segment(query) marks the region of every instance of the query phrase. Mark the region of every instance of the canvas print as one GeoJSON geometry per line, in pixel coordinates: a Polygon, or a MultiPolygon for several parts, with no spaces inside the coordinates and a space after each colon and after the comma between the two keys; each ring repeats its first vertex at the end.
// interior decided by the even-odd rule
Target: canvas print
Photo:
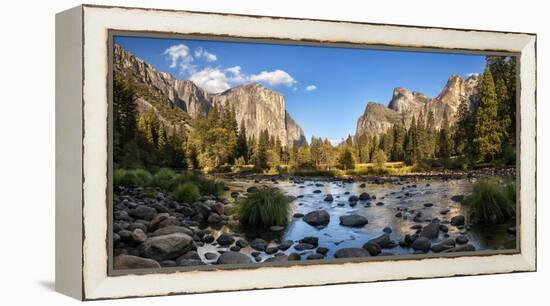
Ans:
{"type": "Polygon", "coordinates": [[[351,46],[280,44],[272,42],[114,35],[111,46],[110,109],[112,136],[110,141],[112,193],[110,228],[112,267],[117,271],[144,269],[155,271],[170,268],[200,269],[211,266],[219,268],[241,265],[261,266],[271,263],[303,264],[312,261],[326,263],[353,260],[388,260],[434,256],[464,256],[517,249],[516,192],[516,96],[517,60],[513,55],[377,49],[351,46]]]}

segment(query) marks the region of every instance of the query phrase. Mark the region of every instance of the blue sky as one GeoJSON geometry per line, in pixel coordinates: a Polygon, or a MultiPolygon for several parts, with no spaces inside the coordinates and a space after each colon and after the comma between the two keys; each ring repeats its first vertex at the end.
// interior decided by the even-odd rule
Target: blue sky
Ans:
{"type": "Polygon", "coordinates": [[[258,82],[285,95],[287,110],[303,129],[308,139],[313,135],[337,140],[355,132],[357,118],[363,113],[367,102],[371,101],[388,104],[394,88],[399,86],[434,97],[440,92],[450,76],[456,74],[466,77],[473,73],[482,73],[485,63],[485,56],[441,53],[398,51],[346,48],[267,44],[177,39],[124,37],[118,36],[113,40],[138,57],[151,64],[158,70],[167,72],[179,79],[189,79],[210,92],[219,92],[246,82],[258,82]]]}

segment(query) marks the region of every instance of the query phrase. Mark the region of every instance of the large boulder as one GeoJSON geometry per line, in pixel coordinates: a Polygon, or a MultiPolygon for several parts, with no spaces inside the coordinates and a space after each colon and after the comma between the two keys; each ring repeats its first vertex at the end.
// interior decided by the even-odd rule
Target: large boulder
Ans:
{"type": "Polygon", "coordinates": [[[385,233],[385,234],[382,235],[376,238],[370,240],[362,247],[365,248],[368,243],[374,243],[378,244],[381,248],[392,248],[398,245],[392,240],[391,241],[390,235],[385,233]]]}
{"type": "Polygon", "coordinates": [[[125,269],[133,269],[154,268],[161,268],[160,264],[156,261],[152,259],[129,255],[119,255],[114,258],[114,270],[125,269]]]}
{"type": "Polygon", "coordinates": [[[433,222],[429,224],[422,228],[422,230],[420,233],[420,237],[424,237],[430,239],[434,239],[438,237],[439,235],[439,223],[433,222]]]}
{"type": "Polygon", "coordinates": [[[361,257],[365,257],[369,256],[369,254],[365,249],[361,248],[355,248],[351,247],[353,248],[343,248],[338,250],[334,253],[334,257],[337,258],[346,258],[361,257]]]}
{"type": "Polygon", "coordinates": [[[217,261],[217,264],[247,264],[252,263],[252,261],[250,257],[242,253],[231,251],[221,254],[217,261]]]}
{"type": "Polygon", "coordinates": [[[313,226],[325,226],[329,223],[330,219],[330,216],[327,211],[323,210],[318,210],[307,213],[303,218],[303,221],[313,226]]]}
{"type": "Polygon", "coordinates": [[[425,253],[429,251],[431,247],[431,243],[429,239],[425,237],[419,237],[412,243],[411,247],[416,251],[421,251],[425,253]]]}
{"type": "Polygon", "coordinates": [[[155,230],[151,236],[158,236],[167,235],[175,233],[181,233],[186,234],[192,236],[193,234],[192,230],[186,227],[180,226],[168,226],[155,230]]]}
{"type": "Polygon", "coordinates": [[[189,235],[182,233],[173,233],[173,234],[158,236],[149,238],[142,243],[139,249],[141,255],[145,257],[154,259],[160,261],[177,258],[179,256],[194,248],[195,248],[193,240],[189,235]]]}
{"type": "Polygon", "coordinates": [[[344,226],[355,227],[362,227],[368,223],[368,220],[364,217],[360,215],[356,214],[349,214],[351,215],[346,215],[340,216],[340,224],[344,226]]]}

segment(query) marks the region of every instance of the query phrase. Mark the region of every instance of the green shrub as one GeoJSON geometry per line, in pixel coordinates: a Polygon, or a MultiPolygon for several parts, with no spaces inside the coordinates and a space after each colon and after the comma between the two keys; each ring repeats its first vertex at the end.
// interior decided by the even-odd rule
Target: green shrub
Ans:
{"type": "Polygon", "coordinates": [[[165,190],[169,189],[173,181],[176,176],[176,174],[173,170],[165,168],[162,168],[152,177],[151,186],[158,187],[159,187],[165,190]]]}
{"type": "Polygon", "coordinates": [[[173,178],[171,182],[168,187],[169,190],[173,190],[180,185],[190,182],[197,186],[201,195],[211,195],[218,196],[222,194],[226,185],[222,182],[214,179],[210,179],[199,173],[184,172],[174,178],[173,178]]]}
{"type": "Polygon", "coordinates": [[[515,215],[515,196],[516,198],[514,182],[503,183],[493,179],[484,179],[486,180],[481,180],[474,184],[472,194],[463,200],[463,204],[468,205],[470,211],[470,215],[473,223],[490,224],[497,224],[508,221],[510,219],[515,215]]]}
{"type": "Polygon", "coordinates": [[[140,186],[142,187],[147,186],[150,184],[152,177],[150,173],[146,170],[142,169],[134,169],[130,170],[124,169],[116,169],[114,173],[114,181],[115,185],[126,186],[140,186]]]}
{"type": "Polygon", "coordinates": [[[194,184],[190,182],[188,182],[177,186],[173,192],[172,191],[172,196],[176,201],[189,203],[193,203],[199,200],[200,199],[200,195],[199,188],[194,184]]]}
{"type": "Polygon", "coordinates": [[[282,192],[277,189],[268,187],[262,187],[256,192],[250,193],[247,198],[241,200],[237,203],[236,214],[239,221],[244,225],[259,228],[264,228],[275,225],[283,225],[287,223],[287,218],[289,213],[290,207],[288,199],[282,192]]]}

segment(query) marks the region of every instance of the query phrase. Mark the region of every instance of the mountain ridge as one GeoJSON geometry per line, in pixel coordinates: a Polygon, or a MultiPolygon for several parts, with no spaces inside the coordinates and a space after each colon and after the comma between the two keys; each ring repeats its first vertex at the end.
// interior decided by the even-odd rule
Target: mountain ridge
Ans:
{"type": "Polygon", "coordinates": [[[285,145],[292,146],[295,142],[302,143],[305,139],[303,130],[291,117],[287,111],[284,95],[257,83],[246,83],[217,94],[210,94],[190,80],[180,80],[168,73],[156,70],[153,66],[129,52],[119,45],[115,44],[114,49],[114,65],[115,73],[131,77],[138,83],[147,87],[148,94],[141,93],[137,100],[138,104],[138,111],[153,110],[157,117],[169,127],[177,129],[191,128],[181,112],[192,118],[207,114],[213,105],[217,105],[222,111],[231,104],[235,110],[237,123],[244,122],[248,137],[254,137],[258,138],[262,130],[267,130],[285,145]],[[176,121],[165,118],[172,115],[176,116],[176,121]],[[160,101],[152,103],[155,99],[160,101]]]}
{"type": "Polygon", "coordinates": [[[409,126],[414,115],[417,119],[422,111],[426,116],[431,110],[434,114],[435,126],[438,130],[442,125],[445,112],[447,112],[449,121],[452,125],[456,120],[456,114],[462,99],[466,99],[470,101],[470,108],[474,108],[477,104],[477,100],[479,80],[479,76],[473,75],[465,79],[458,75],[451,75],[440,93],[436,97],[430,98],[421,92],[411,91],[403,87],[396,87],[393,91],[392,97],[387,106],[377,102],[368,102],[362,115],[358,117],[357,122],[355,136],[365,135],[372,136],[383,134],[390,128],[399,121],[403,122],[405,126],[409,126]]]}

